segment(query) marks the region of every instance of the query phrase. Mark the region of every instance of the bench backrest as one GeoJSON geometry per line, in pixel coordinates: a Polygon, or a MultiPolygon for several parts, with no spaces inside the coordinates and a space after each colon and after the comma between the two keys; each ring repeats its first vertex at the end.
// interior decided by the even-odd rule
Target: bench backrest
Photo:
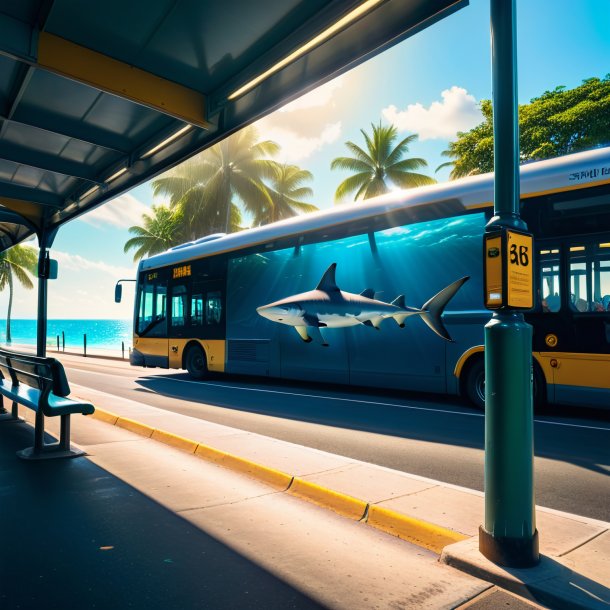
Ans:
{"type": "Polygon", "coordinates": [[[15,385],[23,384],[45,391],[50,385],[52,393],[58,396],[65,397],[69,395],[70,390],[63,366],[59,361],[53,358],[45,358],[0,349],[0,373],[3,379],[10,381],[15,385]]]}

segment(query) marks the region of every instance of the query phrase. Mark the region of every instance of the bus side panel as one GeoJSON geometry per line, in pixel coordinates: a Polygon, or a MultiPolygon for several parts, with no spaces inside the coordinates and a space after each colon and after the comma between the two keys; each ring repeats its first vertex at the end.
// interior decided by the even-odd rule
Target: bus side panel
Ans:
{"type": "MultiPolygon", "coordinates": [[[[419,307],[447,285],[465,275],[473,277],[448,304],[447,311],[472,309],[481,304],[482,294],[480,266],[481,236],[485,220],[483,213],[453,218],[428,221],[366,235],[243,256],[229,261],[227,288],[227,371],[299,379],[443,392],[447,390],[446,351],[447,343],[432,332],[417,315],[407,318],[403,329],[391,318],[381,321],[379,329],[359,323],[343,328],[320,328],[326,347],[317,339],[306,344],[293,327],[269,321],[257,314],[256,308],[292,296],[315,289],[324,273],[332,263],[337,263],[336,280],[341,291],[358,294],[367,289],[375,290],[375,299],[388,303],[404,294],[406,305],[419,307]]],[[[479,339],[481,328],[469,328],[460,335],[461,353],[479,339]]]]}
{"type": "MultiPolygon", "coordinates": [[[[465,284],[447,306],[445,320],[453,312],[480,307],[482,295],[480,272],[481,235],[485,222],[484,212],[472,215],[431,220],[377,232],[374,237],[374,247],[368,249],[361,266],[367,271],[365,284],[377,290],[376,297],[388,303],[403,294],[407,306],[418,308],[449,284],[464,276],[470,276],[471,280],[465,284]]],[[[384,320],[379,331],[364,327],[353,327],[347,332],[350,339],[350,372],[352,384],[408,389],[418,391],[448,392],[447,380],[452,370],[448,371],[446,365],[446,351],[454,345],[445,341],[432,332],[418,315],[405,319],[405,327],[401,329],[393,319],[384,320]]],[[[478,330],[471,325],[460,337],[453,337],[452,330],[447,326],[452,338],[459,342],[462,352],[472,345],[478,336],[478,330]]]]}

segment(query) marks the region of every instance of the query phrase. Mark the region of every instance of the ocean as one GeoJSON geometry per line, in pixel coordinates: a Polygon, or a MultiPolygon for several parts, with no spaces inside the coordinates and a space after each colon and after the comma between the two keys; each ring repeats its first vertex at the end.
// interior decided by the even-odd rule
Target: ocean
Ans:
{"type": "MultiPolygon", "coordinates": [[[[65,345],[66,351],[83,350],[84,339],[83,335],[87,334],[87,349],[116,350],[121,350],[123,341],[126,353],[132,344],[132,331],[133,325],[131,320],[75,319],[49,319],[47,330],[47,345],[53,347],[57,346],[57,335],[62,347],[62,331],[65,338],[65,345]]],[[[36,345],[36,320],[26,319],[11,319],[11,336],[13,345],[36,345]]],[[[6,344],[6,320],[0,320],[0,343],[6,344]]]]}

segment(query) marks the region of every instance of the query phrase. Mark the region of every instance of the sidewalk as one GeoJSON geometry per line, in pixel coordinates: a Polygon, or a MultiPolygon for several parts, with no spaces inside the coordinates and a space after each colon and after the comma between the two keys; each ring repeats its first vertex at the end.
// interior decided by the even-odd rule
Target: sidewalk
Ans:
{"type": "Polygon", "coordinates": [[[553,607],[607,608],[610,601],[610,524],[538,507],[537,516],[543,562],[532,570],[503,570],[489,564],[478,552],[476,535],[483,518],[483,496],[479,493],[162,410],[72,384],[72,394],[89,400],[97,406],[97,417],[115,423],[114,427],[86,418],[73,418],[73,439],[88,451],[90,458],[73,462],[93,462],[225,542],[244,556],[255,560],[324,606],[341,608],[400,607],[453,608],[474,599],[468,607],[497,607],[502,592],[490,589],[490,583],[496,583],[523,596],[553,607]],[[245,484],[255,491],[232,495],[245,484]],[[256,480],[244,479],[230,470],[247,473],[256,480]],[[455,570],[436,561],[442,550],[441,561],[463,571],[455,570]],[[387,532],[410,541],[402,542],[381,532],[387,532]],[[295,496],[310,502],[297,502],[295,496]]]}

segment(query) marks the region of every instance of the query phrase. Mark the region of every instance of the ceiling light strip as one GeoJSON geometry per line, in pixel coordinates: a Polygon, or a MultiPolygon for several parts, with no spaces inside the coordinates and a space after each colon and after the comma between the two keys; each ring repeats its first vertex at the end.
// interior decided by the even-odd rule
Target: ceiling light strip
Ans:
{"type": "Polygon", "coordinates": [[[169,144],[192,128],[192,125],[188,124],[152,148],[142,155],[142,158],[146,158],[152,155],[161,149],[169,144]]]}
{"type": "Polygon", "coordinates": [[[288,55],[261,74],[249,81],[241,87],[233,92],[228,97],[229,100],[233,100],[253,88],[261,82],[288,65],[341,30],[377,5],[385,0],[367,0],[319,34],[288,55]]]}

